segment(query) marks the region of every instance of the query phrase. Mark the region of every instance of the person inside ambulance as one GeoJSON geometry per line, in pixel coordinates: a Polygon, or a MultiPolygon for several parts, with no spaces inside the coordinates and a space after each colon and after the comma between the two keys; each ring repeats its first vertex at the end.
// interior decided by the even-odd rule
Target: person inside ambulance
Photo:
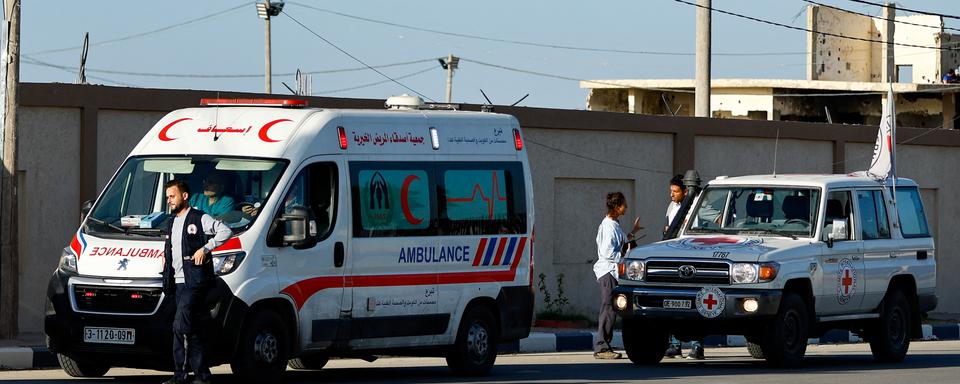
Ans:
{"type": "Polygon", "coordinates": [[[195,194],[191,196],[189,202],[190,206],[206,213],[216,218],[219,218],[235,209],[235,200],[230,196],[225,193],[229,184],[229,178],[227,174],[217,171],[213,171],[204,179],[202,187],[202,193],[195,194]]]}

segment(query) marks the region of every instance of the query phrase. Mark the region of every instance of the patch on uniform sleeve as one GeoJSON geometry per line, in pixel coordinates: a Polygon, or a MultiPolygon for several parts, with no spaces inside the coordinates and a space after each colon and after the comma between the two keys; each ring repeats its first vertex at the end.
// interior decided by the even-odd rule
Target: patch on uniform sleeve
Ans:
{"type": "Polygon", "coordinates": [[[190,224],[187,228],[187,233],[192,235],[197,233],[198,230],[196,225],[194,224],[190,224]]]}

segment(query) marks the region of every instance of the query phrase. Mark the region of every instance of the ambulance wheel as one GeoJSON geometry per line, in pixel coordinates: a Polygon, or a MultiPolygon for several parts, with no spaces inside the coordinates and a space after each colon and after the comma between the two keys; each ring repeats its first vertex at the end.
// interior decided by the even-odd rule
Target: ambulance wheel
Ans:
{"type": "Polygon", "coordinates": [[[800,296],[794,293],[788,293],[783,296],[776,318],[765,328],[762,343],[762,354],[766,361],[774,366],[785,367],[795,367],[802,363],[807,345],[809,328],[809,317],[806,304],[800,296]]]}
{"type": "Polygon", "coordinates": [[[58,362],[65,373],[72,377],[102,377],[107,373],[110,367],[106,365],[97,363],[77,361],[63,354],[57,354],[58,362]]]}
{"type": "Polygon", "coordinates": [[[885,362],[899,362],[903,360],[909,348],[910,342],[911,319],[909,302],[901,291],[895,290],[888,293],[881,304],[880,317],[870,333],[869,341],[872,353],[876,361],[885,362]]]}
{"type": "Polygon", "coordinates": [[[762,348],[760,344],[757,344],[747,341],[746,346],[750,355],[755,359],[764,359],[764,356],[762,348]]]}
{"type": "Polygon", "coordinates": [[[269,310],[262,310],[256,312],[248,319],[241,332],[235,357],[231,364],[231,368],[235,378],[250,382],[279,382],[287,366],[289,345],[286,327],[278,314],[269,310]]]}
{"type": "Polygon", "coordinates": [[[488,374],[496,359],[498,344],[497,340],[498,330],[496,321],[490,310],[484,306],[474,306],[466,312],[460,323],[455,344],[446,356],[448,366],[454,374],[464,376],[478,376],[488,374]]]}
{"type": "Polygon", "coordinates": [[[329,357],[320,355],[314,355],[312,356],[306,356],[290,359],[287,365],[291,368],[299,370],[320,370],[326,365],[329,360],[329,357]]]}
{"type": "Polygon", "coordinates": [[[622,332],[624,348],[628,358],[636,365],[651,365],[658,364],[664,356],[669,343],[669,334],[663,329],[652,322],[635,319],[624,319],[622,323],[622,332]]]}

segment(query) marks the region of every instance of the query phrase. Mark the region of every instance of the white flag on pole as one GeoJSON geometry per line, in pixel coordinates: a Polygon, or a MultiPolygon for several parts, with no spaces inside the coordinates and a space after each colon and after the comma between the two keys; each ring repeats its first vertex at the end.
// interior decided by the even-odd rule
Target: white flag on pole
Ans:
{"type": "Polygon", "coordinates": [[[883,111],[874,150],[873,157],[867,175],[879,180],[895,179],[896,175],[895,150],[895,132],[896,126],[895,115],[895,101],[891,83],[887,98],[887,105],[883,111]]]}

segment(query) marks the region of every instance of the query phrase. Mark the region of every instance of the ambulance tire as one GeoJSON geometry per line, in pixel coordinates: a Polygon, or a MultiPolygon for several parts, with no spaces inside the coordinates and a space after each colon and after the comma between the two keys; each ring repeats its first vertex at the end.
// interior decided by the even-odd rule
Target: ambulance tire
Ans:
{"type": "Polygon", "coordinates": [[[779,367],[796,367],[802,363],[807,346],[810,320],[806,304],[800,295],[793,293],[788,293],[783,296],[777,315],[765,328],[761,345],[763,357],[769,364],[779,367]]]}
{"type": "Polygon", "coordinates": [[[903,360],[910,346],[911,334],[911,312],[909,303],[901,290],[895,290],[888,293],[881,304],[880,317],[870,332],[868,339],[870,343],[871,351],[875,359],[880,362],[899,362],[903,360]]]}
{"type": "Polygon", "coordinates": [[[287,328],[278,314],[270,310],[261,310],[254,313],[247,319],[241,332],[236,353],[234,358],[230,365],[235,378],[241,381],[258,383],[267,382],[279,382],[288,363],[289,343],[287,328]]]}
{"type": "Polygon", "coordinates": [[[622,326],[622,333],[624,348],[628,358],[636,365],[654,365],[659,363],[663,358],[669,343],[669,333],[661,327],[658,327],[655,323],[638,319],[623,319],[622,326]]]}
{"type": "Polygon", "coordinates": [[[460,323],[456,340],[454,345],[447,355],[446,359],[448,366],[453,373],[460,376],[477,376],[486,375],[493,366],[497,356],[498,340],[497,342],[498,329],[496,321],[491,311],[487,307],[481,305],[470,308],[464,315],[460,323]]]}
{"type": "Polygon", "coordinates": [[[760,360],[764,359],[763,351],[761,345],[747,341],[746,346],[750,355],[755,359],[760,359],[760,360]]]}
{"type": "Polygon", "coordinates": [[[289,360],[288,365],[291,368],[299,370],[320,370],[329,362],[329,357],[320,355],[315,355],[313,356],[309,356],[294,358],[289,360]]]}
{"type": "Polygon", "coordinates": [[[63,354],[57,354],[58,362],[65,373],[72,377],[102,377],[107,373],[110,367],[106,365],[97,363],[77,361],[63,354]]]}

